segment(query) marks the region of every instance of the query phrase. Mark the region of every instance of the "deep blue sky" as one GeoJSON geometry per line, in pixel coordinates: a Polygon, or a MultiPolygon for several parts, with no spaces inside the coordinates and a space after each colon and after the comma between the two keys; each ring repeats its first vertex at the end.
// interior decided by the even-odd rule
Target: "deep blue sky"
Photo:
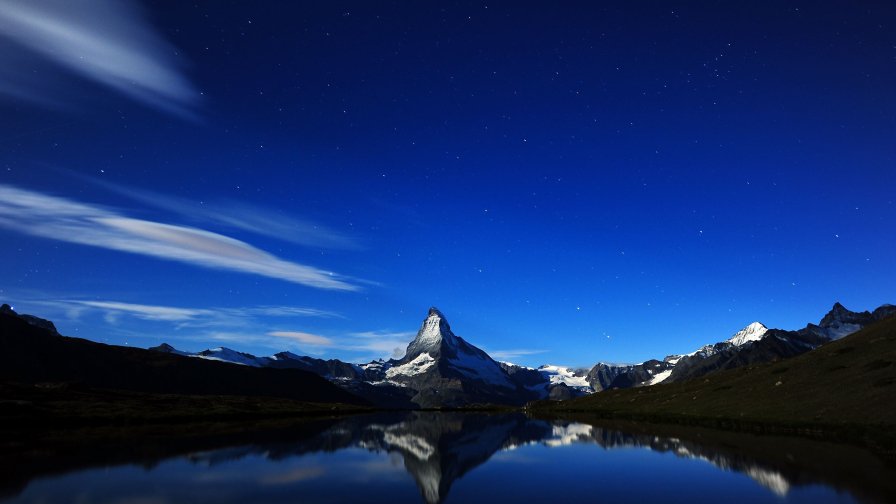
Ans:
{"type": "Polygon", "coordinates": [[[21,310],[54,319],[64,334],[144,347],[166,342],[188,351],[223,345],[263,355],[283,349],[357,361],[402,352],[431,304],[441,308],[458,334],[502,359],[529,365],[640,361],[720,341],[754,320],[789,330],[819,319],[836,300],[857,311],[896,301],[896,183],[896,8],[892,2],[570,2],[566,3],[276,2],[85,2],[2,0],[0,15],[0,298],[21,310]]]}

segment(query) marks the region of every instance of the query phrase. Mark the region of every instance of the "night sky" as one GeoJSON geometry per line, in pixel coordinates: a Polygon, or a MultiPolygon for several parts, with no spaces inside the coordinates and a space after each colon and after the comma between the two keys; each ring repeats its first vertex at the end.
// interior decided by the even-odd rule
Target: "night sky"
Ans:
{"type": "Polygon", "coordinates": [[[0,0],[0,302],[54,320],[63,334],[144,348],[166,342],[186,351],[224,346],[265,356],[280,350],[357,361],[400,356],[432,304],[443,310],[456,333],[500,359],[528,365],[643,361],[722,340],[756,319],[773,328],[796,329],[820,318],[836,300],[857,311],[896,301],[896,8],[893,2],[508,2],[127,2],[120,0],[0,0]]]}

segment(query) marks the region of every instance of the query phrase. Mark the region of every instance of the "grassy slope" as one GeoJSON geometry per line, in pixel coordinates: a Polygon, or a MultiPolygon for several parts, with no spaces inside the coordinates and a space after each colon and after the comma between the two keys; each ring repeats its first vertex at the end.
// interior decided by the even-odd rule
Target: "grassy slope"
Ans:
{"type": "Polygon", "coordinates": [[[534,405],[533,409],[548,412],[580,411],[619,417],[666,420],[710,419],[782,425],[827,426],[838,427],[853,425],[885,428],[896,426],[896,317],[891,317],[854,334],[797,357],[768,364],[720,372],[694,381],[631,389],[606,391],[579,399],[558,403],[534,405]]]}

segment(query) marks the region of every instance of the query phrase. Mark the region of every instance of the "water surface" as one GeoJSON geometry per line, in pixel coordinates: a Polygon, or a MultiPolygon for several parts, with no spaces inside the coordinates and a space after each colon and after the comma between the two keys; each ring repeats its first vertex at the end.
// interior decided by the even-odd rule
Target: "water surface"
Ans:
{"type": "Polygon", "coordinates": [[[119,431],[116,442],[59,440],[66,448],[57,449],[43,441],[39,447],[17,446],[22,461],[0,478],[3,502],[156,503],[179,502],[457,502],[549,501],[662,502],[892,502],[896,472],[873,455],[856,447],[798,439],[639,425],[608,426],[595,423],[532,419],[520,414],[500,415],[414,412],[322,419],[270,430],[223,435],[202,434],[165,443],[144,432],[125,443],[119,431]]]}

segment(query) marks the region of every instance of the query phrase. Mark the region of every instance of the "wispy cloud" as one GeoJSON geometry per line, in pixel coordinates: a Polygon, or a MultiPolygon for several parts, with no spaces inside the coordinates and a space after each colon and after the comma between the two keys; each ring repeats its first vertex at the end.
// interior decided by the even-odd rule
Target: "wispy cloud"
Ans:
{"type": "Polygon", "coordinates": [[[250,344],[277,350],[298,348],[300,352],[321,356],[335,356],[350,362],[365,362],[383,358],[399,358],[403,356],[408,343],[412,340],[415,333],[410,332],[373,331],[325,335],[315,334],[303,331],[285,330],[275,330],[257,334],[225,332],[211,332],[204,336],[196,337],[190,336],[189,339],[206,339],[236,346],[250,344]]]}
{"type": "Polygon", "coordinates": [[[349,334],[350,337],[366,340],[374,340],[383,341],[398,340],[403,341],[406,343],[413,339],[416,334],[414,331],[398,331],[400,332],[380,330],[378,331],[372,331],[354,332],[349,334]]]}
{"type": "Polygon", "coordinates": [[[74,175],[102,188],[148,205],[175,213],[193,221],[208,223],[270,237],[300,245],[345,250],[361,248],[356,241],[343,234],[321,224],[287,215],[273,210],[232,200],[201,202],[162,194],[80,175],[74,175]]]}
{"type": "Polygon", "coordinates": [[[193,320],[201,316],[207,316],[213,312],[209,310],[193,309],[125,303],[108,301],[68,301],[68,303],[80,305],[87,307],[101,309],[107,312],[118,313],[126,313],[145,320],[180,322],[193,320]]]}
{"type": "Polygon", "coordinates": [[[548,350],[540,349],[511,349],[507,350],[502,350],[488,351],[489,355],[495,359],[505,361],[511,361],[525,356],[542,354],[548,352],[548,350]]]}
{"type": "Polygon", "coordinates": [[[271,341],[262,341],[263,337],[252,338],[254,342],[261,344],[267,347],[276,348],[288,343],[295,344],[304,350],[317,354],[338,352],[349,352],[354,356],[347,359],[353,362],[360,362],[373,360],[381,358],[398,358],[402,357],[408,344],[413,338],[415,333],[409,332],[374,331],[356,332],[331,336],[324,336],[301,331],[290,331],[278,330],[266,332],[266,336],[271,337],[271,341]]]}
{"type": "Polygon", "coordinates": [[[0,184],[0,226],[35,236],[127,252],[206,267],[255,274],[322,289],[341,290],[359,290],[356,286],[334,273],[282,259],[236,239],[200,229],[131,218],[103,208],[0,184]]]}
{"type": "Polygon", "coordinates": [[[145,104],[182,116],[190,116],[199,96],[189,81],[182,73],[175,60],[176,50],[163,40],[145,19],[137,4],[123,0],[1,0],[0,5],[0,36],[19,47],[19,51],[4,52],[14,57],[4,57],[0,64],[3,69],[0,89],[20,97],[28,97],[49,106],[57,101],[53,87],[44,81],[36,92],[26,70],[28,59],[39,59],[115,90],[145,104]],[[22,49],[26,50],[30,58],[24,57],[22,49]]]}
{"type": "Polygon", "coordinates": [[[212,342],[221,343],[230,346],[239,351],[245,351],[245,345],[257,345],[276,350],[282,350],[282,346],[274,338],[261,334],[243,332],[225,331],[212,331],[206,333],[182,336],[177,339],[207,343],[212,342]]]}
{"type": "Polygon", "coordinates": [[[338,313],[307,307],[281,306],[192,308],[141,304],[107,300],[89,300],[64,299],[47,301],[31,301],[31,304],[55,307],[64,311],[69,318],[77,319],[81,317],[85,311],[98,311],[108,320],[119,320],[121,316],[131,316],[138,319],[152,321],[177,322],[177,328],[190,327],[241,327],[253,324],[258,317],[269,317],[290,318],[297,317],[342,318],[338,313]]]}
{"type": "Polygon", "coordinates": [[[355,352],[362,352],[374,358],[386,357],[399,358],[405,354],[406,347],[413,339],[416,333],[411,331],[404,332],[384,331],[365,331],[351,333],[341,340],[338,348],[355,352]]]}
{"type": "Polygon", "coordinates": [[[344,318],[336,312],[313,308],[288,306],[263,306],[259,307],[236,309],[231,309],[231,311],[235,310],[239,312],[254,315],[263,315],[284,317],[293,316],[321,317],[326,318],[344,318]]]}
{"type": "Polygon", "coordinates": [[[319,346],[333,346],[334,344],[333,340],[326,337],[299,331],[273,331],[266,333],[270,336],[292,340],[298,343],[319,346]]]}

